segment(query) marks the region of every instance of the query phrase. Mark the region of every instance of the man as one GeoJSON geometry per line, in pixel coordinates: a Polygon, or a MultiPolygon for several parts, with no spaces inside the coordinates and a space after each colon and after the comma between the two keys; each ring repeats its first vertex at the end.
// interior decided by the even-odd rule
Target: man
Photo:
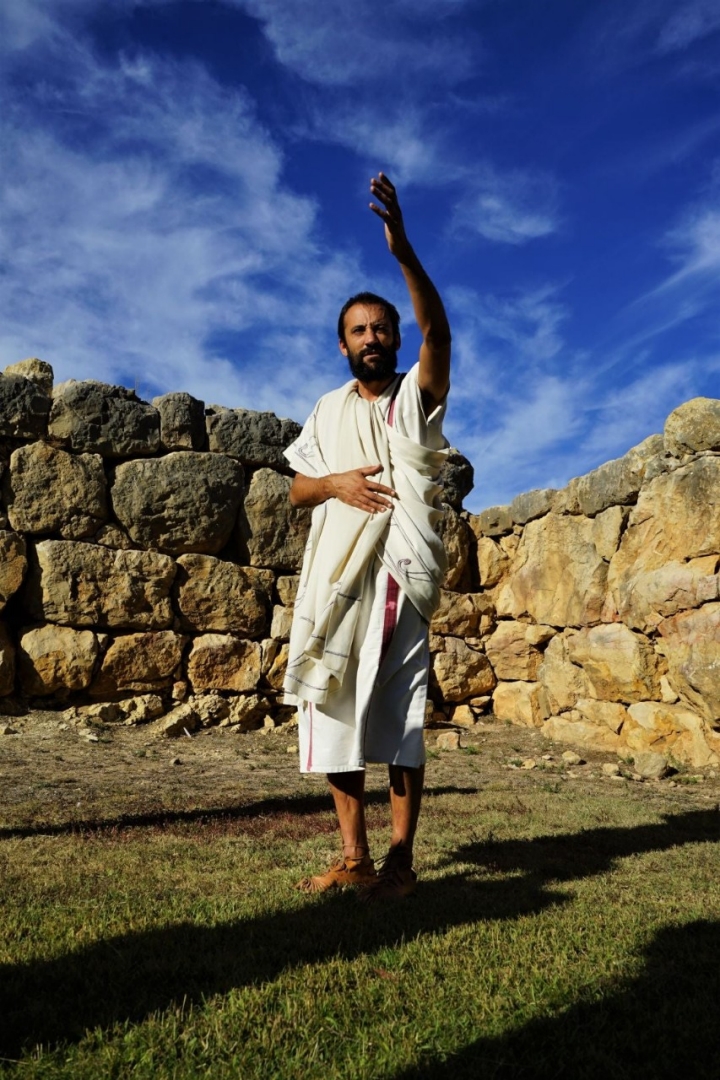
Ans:
{"type": "Polygon", "coordinates": [[[422,338],[418,362],[406,376],[396,374],[396,353],[401,344],[398,313],[392,304],[371,293],[361,293],[344,304],[339,321],[339,349],[348,360],[354,379],[320,399],[298,439],[285,452],[296,473],[289,495],[293,506],[315,507],[296,600],[285,686],[287,700],[299,706],[301,771],[326,772],[338,815],[344,856],[326,872],[300,882],[299,888],[312,892],[349,885],[366,886],[368,899],[401,898],[414,891],[413,844],[421,802],[425,758],[423,732],[429,662],[428,624],[439,601],[439,589],[445,570],[445,554],[435,528],[440,518],[437,478],[447,451],[441,428],[449,382],[451,334],[442,301],[408,241],[394,185],[381,171],[371,182],[371,210],[384,222],[386,241],[404,276],[422,338]],[[365,762],[385,762],[389,767],[392,834],[389,850],[378,873],[370,856],[364,813],[365,762]]]}

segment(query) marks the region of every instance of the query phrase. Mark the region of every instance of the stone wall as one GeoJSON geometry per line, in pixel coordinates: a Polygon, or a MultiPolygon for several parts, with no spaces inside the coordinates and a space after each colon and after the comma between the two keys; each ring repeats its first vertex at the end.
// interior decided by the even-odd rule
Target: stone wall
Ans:
{"type": "MultiPolygon", "coordinates": [[[[147,404],[126,388],[73,380],[53,388],[52,368],[40,360],[12,364],[0,378],[0,452],[2,492],[0,515],[0,693],[9,709],[19,704],[74,704],[131,723],[162,717],[169,732],[217,722],[242,729],[286,722],[291,712],[280,703],[294,593],[310,512],[291,509],[287,495],[291,479],[282,454],[300,426],[270,414],[208,406],[184,393],[170,393],[147,404]]],[[[454,452],[444,474],[447,509],[443,530],[450,563],[441,605],[431,627],[432,666],[428,720],[465,727],[490,717],[539,727],[555,739],[630,754],[649,749],[692,765],[720,764],[720,498],[720,401],[697,399],[674,411],[660,435],[558,491],[535,491],[474,516],[461,508],[472,483],[472,467],[454,452]]]]}

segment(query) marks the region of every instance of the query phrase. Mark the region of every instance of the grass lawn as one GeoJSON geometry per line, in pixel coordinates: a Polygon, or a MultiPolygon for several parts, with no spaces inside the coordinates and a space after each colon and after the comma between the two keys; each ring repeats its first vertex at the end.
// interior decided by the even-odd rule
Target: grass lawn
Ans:
{"type": "MultiPolygon", "coordinates": [[[[575,786],[528,778],[521,789],[509,782],[480,783],[476,759],[467,755],[468,782],[435,787],[426,798],[417,853],[421,882],[413,899],[388,907],[363,906],[351,892],[315,897],[298,894],[292,884],[336,854],[333,820],[321,789],[188,818],[170,813],[140,824],[6,828],[0,834],[0,1075],[21,1078],[304,1078],[434,1078],[466,1077],[718,1078],[720,1074],[720,828],[717,808],[688,799],[628,794],[627,784],[575,786]]],[[[387,826],[381,771],[374,771],[370,818],[377,853],[384,848],[387,826]]]]}

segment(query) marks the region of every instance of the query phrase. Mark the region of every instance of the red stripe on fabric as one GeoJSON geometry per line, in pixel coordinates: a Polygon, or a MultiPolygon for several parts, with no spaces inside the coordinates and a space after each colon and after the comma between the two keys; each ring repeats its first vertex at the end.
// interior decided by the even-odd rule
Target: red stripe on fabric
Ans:
{"type": "Polygon", "coordinates": [[[399,589],[399,585],[392,576],[388,575],[386,598],[384,616],[380,663],[384,661],[397,624],[397,620],[399,589]]]}
{"type": "Polygon", "coordinates": [[[312,702],[308,702],[309,722],[309,744],[308,749],[307,770],[312,769],[312,753],[313,731],[313,713],[312,702]]]}

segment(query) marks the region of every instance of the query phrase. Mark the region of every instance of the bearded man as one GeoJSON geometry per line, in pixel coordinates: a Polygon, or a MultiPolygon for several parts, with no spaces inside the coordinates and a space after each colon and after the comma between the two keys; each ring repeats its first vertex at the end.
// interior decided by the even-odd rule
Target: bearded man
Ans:
{"type": "Polygon", "coordinates": [[[417,364],[405,375],[396,375],[397,353],[401,343],[398,312],[391,303],[372,293],[359,293],[344,304],[338,323],[339,349],[349,361],[353,379],[320,399],[297,440],[285,452],[296,474],[289,493],[292,505],[315,508],[295,605],[285,686],[286,700],[298,705],[301,771],[327,773],[342,836],[343,857],[325,872],[303,880],[298,887],[312,893],[349,885],[364,886],[368,899],[401,898],[414,891],[413,846],[422,795],[425,755],[423,733],[429,664],[428,625],[437,606],[446,563],[437,527],[440,520],[438,476],[447,452],[442,426],[449,383],[451,334],[442,301],[407,238],[395,187],[381,171],[371,182],[371,209],[384,223],[386,241],[403,274],[422,339],[417,364]],[[369,851],[364,805],[365,767],[370,761],[389,764],[392,834],[389,850],[377,872],[369,851]]]}

